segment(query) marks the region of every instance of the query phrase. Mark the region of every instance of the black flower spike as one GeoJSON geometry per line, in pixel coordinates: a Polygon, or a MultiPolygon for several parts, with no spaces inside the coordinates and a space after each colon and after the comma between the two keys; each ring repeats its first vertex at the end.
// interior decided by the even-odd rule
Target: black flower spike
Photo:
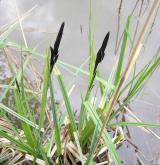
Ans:
{"type": "Polygon", "coordinates": [[[105,50],[109,39],[110,33],[108,32],[105,37],[103,41],[102,45],[97,54],[94,68],[93,73],[94,77],[96,74],[96,70],[99,63],[102,62],[103,59],[105,55],[105,50]]]}
{"type": "Polygon", "coordinates": [[[58,54],[59,56],[58,51],[59,47],[62,36],[65,23],[64,22],[62,23],[57,36],[56,40],[54,44],[54,48],[53,49],[50,45],[51,56],[50,61],[50,74],[52,71],[53,67],[55,64],[58,58],[58,54]]]}

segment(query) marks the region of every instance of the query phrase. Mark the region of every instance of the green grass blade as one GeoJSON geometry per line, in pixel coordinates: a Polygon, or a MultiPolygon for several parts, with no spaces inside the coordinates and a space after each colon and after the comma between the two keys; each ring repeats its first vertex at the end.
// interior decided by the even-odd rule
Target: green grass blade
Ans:
{"type": "MultiPolygon", "coordinates": [[[[102,136],[108,148],[109,152],[110,153],[113,160],[116,165],[121,165],[121,161],[116,150],[111,138],[110,139],[110,135],[106,132],[108,131],[104,131],[102,136]]],[[[90,102],[86,101],[88,102],[85,102],[84,104],[92,119],[94,123],[94,125],[98,126],[98,130],[100,131],[102,126],[102,123],[98,115],[94,110],[90,102]]]]}
{"type": "Polygon", "coordinates": [[[96,145],[96,143],[97,137],[96,139],[98,131],[98,126],[97,124],[94,130],[91,142],[90,148],[89,155],[85,164],[85,165],[89,165],[93,164],[92,160],[93,160],[94,149],[96,145]]]}
{"type": "Polygon", "coordinates": [[[47,94],[49,82],[49,73],[50,75],[49,70],[48,61],[48,57],[46,54],[46,58],[44,66],[44,70],[42,71],[44,71],[43,75],[44,73],[43,78],[44,78],[43,81],[42,98],[41,96],[41,110],[39,116],[39,129],[41,129],[43,125],[45,117],[46,104],[47,100],[47,94]]]}
{"type": "Polygon", "coordinates": [[[83,99],[82,100],[80,112],[78,122],[79,120],[78,125],[78,129],[80,135],[81,133],[81,132],[85,123],[86,120],[85,107],[83,103],[83,102],[88,101],[90,95],[90,91],[91,92],[89,88],[88,87],[85,98],[83,99]]]}
{"type": "Polygon", "coordinates": [[[74,134],[75,143],[76,143],[80,157],[82,164],[83,165],[84,165],[83,155],[81,147],[79,142],[78,133],[76,132],[72,133],[74,134]]]}
{"type": "MultiPolygon", "coordinates": [[[[50,78],[49,80],[50,75],[49,66],[49,58],[48,54],[49,54],[47,51],[47,55],[45,57],[46,61],[45,59],[44,70],[44,76],[42,93],[41,102],[41,110],[39,116],[40,114],[39,121],[39,131],[40,131],[44,123],[45,117],[45,113],[47,101],[47,95],[49,84],[50,78]]],[[[48,159],[46,154],[42,145],[42,140],[40,132],[39,133],[37,138],[38,138],[37,142],[38,141],[37,145],[38,145],[39,152],[40,152],[46,164],[49,165],[48,159]]]]}
{"type": "Polygon", "coordinates": [[[86,146],[85,145],[88,141],[90,137],[90,135],[91,137],[94,129],[94,122],[93,124],[92,120],[89,120],[86,125],[84,129],[83,129],[81,134],[80,137],[80,142],[82,147],[86,146]]]}
{"type": "MultiPolygon", "coordinates": [[[[104,94],[104,85],[99,81],[98,85],[99,83],[99,85],[101,96],[104,94]]],[[[98,69],[97,70],[97,77],[100,77],[100,73],[98,69]]]]}
{"type": "Polygon", "coordinates": [[[113,67],[108,79],[107,83],[104,85],[104,91],[100,101],[100,103],[98,107],[98,114],[99,112],[101,116],[102,111],[104,115],[105,112],[103,111],[105,107],[105,106],[108,102],[109,101],[109,97],[113,90],[112,87],[114,79],[114,76],[116,68],[115,69],[116,65],[116,63],[113,67]]]}
{"type": "Polygon", "coordinates": [[[0,130],[0,136],[5,138],[9,140],[9,141],[17,146],[22,150],[35,156],[37,156],[37,154],[31,147],[24,143],[22,143],[18,140],[4,132],[5,131],[0,130]]]}
{"type": "MultiPolygon", "coordinates": [[[[10,88],[13,84],[15,81],[16,78],[18,82],[19,82],[22,75],[22,69],[21,67],[18,71],[16,76],[14,76],[8,85],[8,86],[3,93],[0,98],[0,102],[2,102],[2,101],[6,96],[6,95],[8,92],[10,88]]],[[[26,57],[28,58],[24,61],[23,65],[23,69],[24,71],[31,57],[30,55],[29,57],[26,57]]]]}
{"type": "Polygon", "coordinates": [[[55,74],[57,78],[61,91],[65,104],[68,115],[70,121],[71,135],[73,138],[73,132],[77,131],[76,130],[76,128],[74,116],[71,106],[68,95],[66,91],[64,83],[60,72],[56,66],[55,65],[54,70],[55,74]]]}
{"type": "Polygon", "coordinates": [[[49,81],[50,81],[49,85],[50,87],[51,101],[51,106],[54,123],[55,133],[55,137],[57,148],[57,153],[59,158],[60,156],[62,151],[61,150],[61,144],[60,135],[60,131],[58,119],[57,117],[58,115],[56,114],[57,110],[55,102],[55,99],[53,89],[51,78],[51,76],[49,76],[49,81]]]}
{"type": "MultiPolygon", "coordinates": [[[[78,71],[85,75],[89,76],[89,72],[85,71],[86,70],[80,69],[80,68],[73,65],[71,65],[62,61],[59,60],[58,63],[59,66],[64,68],[65,70],[65,68],[70,69],[74,71],[80,70],[78,71]]],[[[95,79],[103,84],[103,85],[107,83],[106,80],[105,80],[101,78],[96,76],[95,79]]],[[[111,89],[115,89],[115,86],[114,85],[110,86],[113,88],[111,89]]]]}
{"type": "Polygon", "coordinates": [[[118,83],[120,79],[122,67],[124,58],[125,51],[128,37],[128,33],[127,33],[129,30],[130,21],[131,17],[129,15],[128,17],[125,30],[123,38],[123,40],[122,44],[119,58],[118,63],[118,64],[115,77],[114,85],[116,86],[118,83]]]}
{"type": "Polygon", "coordinates": [[[17,113],[13,110],[6,106],[1,103],[0,102],[0,106],[1,110],[3,110],[8,113],[12,115],[18,119],[19,119],[25,123],[33,127],[34,128],[39,129],[39,126],[35,124],[23,116],[17,113]]]}
{"type": "MultiPolygon", "coordinates": [[[[115,68],[116,64],[115,64],[109,77],[104,86],[103,94],[101,99],[100,102],[100,103],[96,111],[97,111],[97,112],[102,118],[104,108],[107,103],[109,99],[109,97],[108,97],[110,93],[112,90],[112,85],[113,87],[112,83],[114,79],[115,68]]],[[[90,119],[90,122],[89,120],[85,127],[82,131],[80,138],[80,141],[83,147],[85,145],[88,139],[88,137],[89,137],[92,135],[93,131],[93,123],[90,119]]]]}
{"type": "Polygon", "coordinates": [[[116,122],[118,123],[113,123],[109,125],[112,126],[133,126],[138,127],[138,126],[150,128],[160,128],[160,124],[152,123],[138,122],[116,122]]]}
{"type": "Polygon", "coordinates": [[[129,86],[131,86],[130,91],[129,89],[129,93],[130,93],[132,89],[134,84],[139,78],[143,76],[143,75],[148,69],[151,65],[153,61],[153,58],[155,58],[154,56],[141,70],[137,73],[136,74],[132,79],[132,80],[127,83],[123,88],[120,93],[119,96],[121,96],[124,91],[126,91],[129,86]]]}
{"type": "MultiPolygon", "coordinates": [[[[32,131],[29,125],[22,121],[20,122],[25,135],[29,145],[33,148],[35,148],[36,144],[36,140],[33,135],[32,132],[32,131]]],[[[16,88],[14,91],[14,96],[16,107],[16,109],[19,115],[20,114],[22,116],[26,116],[26,114],[22,100],[20,97],[20,95],[17,90],[16,88]]]]}
{"type": "Polygon", "coordinates": [[[56,130],[52,129],[51,136],[47,146],[47,157],[49,157],[49,159],[52,155],[51,156],[51,151],[53,144],[55,140],[55,131],[56,130]]]}
{"type": "Polygon", "coordinates": [[[159,66],[160,62],[160,57],[158,57],[158,59],[148,68],[144,74],[139,77],[139,78],[133,86],[128,95],[129,98],[132,94],[133,96],[138,90],[139,92],[139,88],[143,85],[144,85],[144,83],[151,75],[154,70],[159,66]]]}

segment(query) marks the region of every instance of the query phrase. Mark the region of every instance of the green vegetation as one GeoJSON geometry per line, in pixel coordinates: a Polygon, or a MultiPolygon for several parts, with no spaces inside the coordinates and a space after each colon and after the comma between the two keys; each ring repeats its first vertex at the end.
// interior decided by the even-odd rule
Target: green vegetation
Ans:
{"type": "MultiPolygon", "coordinates": [[[[50,73],[50,52],[48,49],[45,55],[41,55],[34,49],[8,41],[8,36],[17,28],[19,24],[28,14],[28,12],[24,17],[10,25],[2,29],[3,32],[0,36],[0,48],[4,50],[11,49],[17,49],[21,51],[21,64],[18,68],[16,62],[7,52],[5,56],[13,76],[6,84],[0,84],[4,89],[0,99],[0,129],[1,147],[6,150],[6,154],[0,155],[0,164],[6,162],[18,163],[29,160],[32,165],[37,163],[42,164],[67,164],[68,161],[71,164],[82,163],[80,164],[91,165],[95,162],[106,162],[108,164],[113,161],[117,165],[121,165],[121,160],[117,151],[117,145],[123,142],[125,138],[122,127],[129,126],[149,128],[160,128],[160,124],[143,122],[137,121],[133,122],[127,121],[120,121],[116,122],[114,119],[121,115],[124,110],[139,92],[144,85],[159,65],[160,61],[159,48],[152,56],[151,60],[137,73],[134,65],[136,61],[135,55],[139,49],[138,43],[144,41],[141,37],[137,42],[137,47],[133,45],[129,28],[132,18],[130,15],[126,21],[120,54],[107,81],[100,76],[100,72],[97,67],[103,59],[102,57],[96,67],[96,72],[94,68],[95,64],[98,57],[94,51],[94,40],[92,28],[92,18],[90,12],[89,39],[89,46],[90,50],[89,61],[89,72],[77,67],[58,60],[53,69],[53,74],[50,73]],[[74,115],[68,92],[74,83],[72,82],[69,89],[64,85],[63,76],[58,68],[62,68],[73,72],[73,79],[80,73],[84,74],[88,76],[88,85],[85,96],[80,93],[82,99],[78,101],[81,103],[78,117],[74,115]],[[43,72],[43,76],[38,74],[35,69],[31,60],[33,56],[42,58],[44,63],[43,72]],[[97,107],[91,100],[93,87],[92,86],[96,80],[98,83],[98,88],[100,95],[99,105],[97,107]],[[61,94],[64,100],[57,106],[55,94],[55,83],[52,81],[53,77],[57,80],[59,86],[58,90],[61,94]],[[125,68],[124,64],[124,60],[126,56],[125,51],[128,43],[134,47],[131,55],[125,68]],[[34,81],[33,79],[34,86],[24,72],[28,69],[33,73],[34,81]],[[7,98],[9,94],[12,96],[12,104],[9,104],[7,98]],[[15,156],[12,158],[12,152],[6,149],[11,149],[15,150],[15,156]],[[133,78],[128,76],[133,69],[134,71],[133,78]],[[60,116],[61,108],[65,109],[60,116]],[[28,54],[27,56],[23,56],[23,53],[28,54]],[[105,156],[105,161],[103,159],[105,156]]],[[[146,24],[150,24],[153,19],[147,18],[146,24]]],[[[144,28],[141,33],[143,34],[147,29],[144,24],[144,28]]]]}

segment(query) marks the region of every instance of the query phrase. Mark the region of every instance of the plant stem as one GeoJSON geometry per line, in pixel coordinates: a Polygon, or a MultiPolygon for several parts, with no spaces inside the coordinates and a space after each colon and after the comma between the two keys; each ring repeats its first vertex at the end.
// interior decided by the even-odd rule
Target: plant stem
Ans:
{"type": "Polygon", "coordinates": [[[145,34],[147,31],[157,9],[160,3],[160,0],[154,0],[152,7],[145,22],[135,46],[130,56],[129,57],[126,67],[118,84],[116,88],[114,93],[113,94],[107,107],[107,111],[106,116],[98,137],[97,139],[97,143],[95,149],[97,148],[101,137],[104,130],[109,120],[110,115],[113,110],[114,106],[117,101],[118,96],[121,88],[131,71],[132,67],[134,64],[139,54],[142,47],[142,43],[144,39],[145,34]]]}

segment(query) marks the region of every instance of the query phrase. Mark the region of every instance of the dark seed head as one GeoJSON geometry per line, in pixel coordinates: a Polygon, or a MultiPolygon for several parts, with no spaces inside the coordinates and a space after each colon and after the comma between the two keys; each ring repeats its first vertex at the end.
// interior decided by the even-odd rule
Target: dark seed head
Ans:
{"type": "Polygon", "coordinates": [[[109,39],[110,33],[110,32],[108,32],[105,37],[102,44],[101,48],[104,53],[105,50],[109,39]]]}
{"type": "Polygon", "coordinates": [[[63,21],[62,23],[58,33],[56,40],[54,44],[54,48],[50,47],[51,54],[50,63],[50,73],[51,73],[54,66],[58,58],[58,51],[60,43],[62,36],[65,23],[63,21]]]}
{"type": "Polygon", "coordinates": [[[58,33],[56,40],[54,44],[54,53],[57,54],[58,54],[58,51],[60,43],[62,36],[65,23],[63,21],[62,23],[58,33]]]}
{"type": "Polygon", "coordinates": [[[51,58],[50,59],[50,74],[52,71],[53,67],[55,64],[58,58],[58,54],[55,54],[53,49],[50,45],[51,58]]]}
{"type": "Polygon", "coordinates": [[[93,74],[95,75],[96,74],[96,70],[99,63],[102,62],[103,59],[105,55],[105,50],[109,39],[110,33],[108,32],[105,37],[103,41],[102,45],[97,54],[94,68],[93,74]]]}

